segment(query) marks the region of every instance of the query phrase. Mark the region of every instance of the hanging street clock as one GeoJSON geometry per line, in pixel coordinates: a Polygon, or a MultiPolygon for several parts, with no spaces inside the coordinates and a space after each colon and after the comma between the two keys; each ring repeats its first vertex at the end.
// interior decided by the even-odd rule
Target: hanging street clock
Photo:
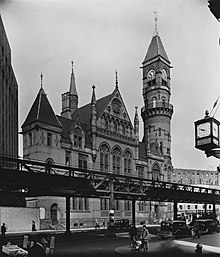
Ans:
{"type": "Polygon", "coordinates": [[[219,140],[219,128],[220,122],[213,117],[206,115],[205,118],[199,120],[195,122],[195,148],[200,149],[198,150],[208,151],[215,148],[219,148],[220,147],[219,140]]]}

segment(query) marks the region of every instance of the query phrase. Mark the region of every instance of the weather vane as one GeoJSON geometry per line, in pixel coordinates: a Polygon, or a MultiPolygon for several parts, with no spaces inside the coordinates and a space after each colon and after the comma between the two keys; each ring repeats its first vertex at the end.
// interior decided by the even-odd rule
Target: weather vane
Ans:
{"type": "Polygon", "coordinates": [[[71,61],[72,67],[72,73],[73,71],[73,60],[71,61]]]}
{"type": "Polygon", "coordinates": [[[41,78],[41,87],[42,89],[43,81],[43,76],[42,71],[40,76],[41,78]]]}
{"type": "Polygon", "coordinates": [[[116,77],[116,88],[118,88],[118,75],[117,77],[118,73],[116,69],[115,73],[116,77]]]}
{"type": "Polygon", "coordinates": [[[158,15],[156,14],[160,13],[158,11],[154,11],[155,17],[154,21],[155,19],[155,31],[154,31],[157,36],[158,32],[158,15]]]}

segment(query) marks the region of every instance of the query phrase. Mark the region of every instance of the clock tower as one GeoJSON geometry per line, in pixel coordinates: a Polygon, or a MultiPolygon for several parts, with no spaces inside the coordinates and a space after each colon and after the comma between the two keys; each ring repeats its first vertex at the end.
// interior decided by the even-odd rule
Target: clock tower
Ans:
{"type": "MultiPolygon", "coordinates": [[[[170,87],[170,72],[171,66],[160,37],[157,31],[157,22],[156,24],[154,35],[152,39],[143,62],[142,64],[143,76],[143,91],[144,107],[142,107],[141,114],[144,125],[144,132],[143,141],[148,147],[148,158],[151,156],[152,146],[156,144],[160,151],[156,152],[160,161],[160,168],[162,173],[161,179],[170,181],[172,168],[171,153],[171,119],[173,112],[173,107],[170,103],[171,88],[170,87]]],[[[156,23],[158,18],[155,18],[156,23]]]]}

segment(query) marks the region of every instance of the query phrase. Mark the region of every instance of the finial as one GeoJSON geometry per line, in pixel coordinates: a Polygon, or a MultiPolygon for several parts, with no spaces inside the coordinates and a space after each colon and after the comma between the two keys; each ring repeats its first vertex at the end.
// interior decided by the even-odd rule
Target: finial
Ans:
{"type": "Polygon", "coordinates": [[[72,67],[72,74],[73,72],[73,60],[71,61],[72,67]]]}
{"type": "Polygon", "coordinates": [[[116,69],[115,73],[116,77],[116,88],[118,88],[118,78],[117,74],[118,74],[116,69]]]}
{"type": "Polygon", "coordinates": [[[43,81],[43,76],[42,71],[40,76],[41,78],[41,87],[42,89],[43,81]]]}
{"type": "Polygon", "coordinates": [[[92,89],[95,90],[95,85],[93,83],[92,89]]]}
{"type": "Polygon", "coordinates": [[[154,11],[155,16],[154,21],[155,19],[155,28],[154,32],[157,36],[158,34],[158,23],[157,25],[158,19],[158,15],[157,17],[158,11],[154,11]]]}
{"type": "Polygon", "coordinates": [[[209,111],[207,109],[205,112],[205,118],[208,118],[209,116],[209,111]]]}

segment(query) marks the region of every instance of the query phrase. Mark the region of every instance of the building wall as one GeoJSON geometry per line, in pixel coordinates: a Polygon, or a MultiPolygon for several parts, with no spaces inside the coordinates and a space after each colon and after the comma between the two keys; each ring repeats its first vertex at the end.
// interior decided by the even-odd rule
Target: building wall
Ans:
{"type": "Polygon", "coordinates": [[[0,155],[18,157],[18,87],[11,63],[11,51],[5,30],[3,24],[2,20],[0,15],[0,111],[0,155]]]}
{"type": "Polygon", "coordinates": [[[0,207],[0,220],[1,224],[5,223],[7,228],[7,232],[14,232],[31,231],[32,229],[32,221],[34,220],[36,224],[37,231],[40,227],[40,223],[39,208],[32,208],[12,207],[0,207]]]}

